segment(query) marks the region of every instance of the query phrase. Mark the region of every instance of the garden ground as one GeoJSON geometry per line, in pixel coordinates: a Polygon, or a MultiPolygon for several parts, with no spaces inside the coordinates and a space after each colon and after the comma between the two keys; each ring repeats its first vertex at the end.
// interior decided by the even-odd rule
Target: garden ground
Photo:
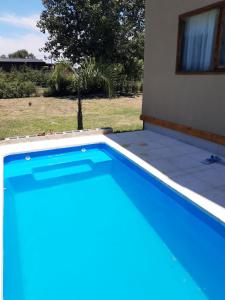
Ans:
{"type": "MultiPolygon", "coordinates": [[[[39,97],[41,98],[10,99],[4,100],[0,100],[0,139],[13,136],[40,134],[54,132],[60,132],[70,130],[75,130],[77,127],[76,113],[77,115],[77,102],[69,99],[49,98],[39,97]]],[[[86,129],[90,129],[102,127],[112,127],[114,131],[130,131],[142,129],[142,123],[139,118],[141,113],[142,96],[134,98],[102,99],[83,100],[84,127],[86,129]]]]}

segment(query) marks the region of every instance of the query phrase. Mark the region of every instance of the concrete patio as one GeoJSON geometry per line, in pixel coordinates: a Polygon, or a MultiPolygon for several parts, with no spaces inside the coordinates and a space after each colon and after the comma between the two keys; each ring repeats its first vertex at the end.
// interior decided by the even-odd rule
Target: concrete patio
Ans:
{"type": "MultiPolygon", "coordinates": [[[[179,141],[174,139],[148,130],[145,131],[124,133],[106,135],[111,139],[135,154],[169,177],[171,179],[182,186],[199,194],[224,207],[225,207],[225,164],[218,164],[206,165],[201,162],[210,157],[212,153],[206,151],[191,145],[179,141]]],[[[225,162],[225,158],[223,158],[223,162],[225,162]]]]}

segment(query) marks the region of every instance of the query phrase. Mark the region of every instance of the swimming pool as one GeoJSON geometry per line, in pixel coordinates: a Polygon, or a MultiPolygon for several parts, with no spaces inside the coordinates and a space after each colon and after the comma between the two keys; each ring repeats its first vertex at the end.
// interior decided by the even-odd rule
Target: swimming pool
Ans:
{"type": "Polygon", "coordinates": [[[223,299],[225,279],[225,229],[223,224],[141,168],[119,152],[103,143],[89,145],[6,156],[4,160],[4,300],[59,300],[63,299],[96,300],[115,299],[119,300],[182,299],[223,299]]]}

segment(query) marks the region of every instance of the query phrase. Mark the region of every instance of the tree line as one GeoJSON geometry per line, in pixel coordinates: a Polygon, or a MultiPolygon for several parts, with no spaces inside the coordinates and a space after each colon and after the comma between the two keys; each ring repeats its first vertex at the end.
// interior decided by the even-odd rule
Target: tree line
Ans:
{"type": "Polygon", "coordinates": [[[21,49],[7,55],[4,54],[0,56],[2,58],[14,58],[29,59],[34,59],[36,58],[34,54],[33,53],[29,53],[26,49],[21,49]]]}

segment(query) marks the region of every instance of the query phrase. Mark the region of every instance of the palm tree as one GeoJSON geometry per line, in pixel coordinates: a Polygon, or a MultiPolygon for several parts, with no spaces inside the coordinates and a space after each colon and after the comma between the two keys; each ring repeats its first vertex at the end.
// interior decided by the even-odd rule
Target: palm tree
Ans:
{"type": "Polygon", "coordinates": [[[111,89],[111,85],[110,81],[107,76],[103,74],[95,60],[95,59],[91,58],[84,61],[84,62],[79,68],[75,69],[74,67],[70,67],[74,75],[73,80],[74,85],[76,92],[77,90],[78,102],[78,107],[77,118],[78,130],[83,130],[84,126],[83,125],[82,100],[84,95],[88,90],[91,85],[92,86],[97,83],[102,83],[100,84],[104,85],[107,90],[108,96],[111,97],[112,90],[111,89]]]}
{"type": "Polygon", "coordinates": [[[84,61],[77,69],[73,67],[70,62],[66,61],[61,61],[56,64],[53,72],[51,77],[51,81],[57,94],[61,95],[65,94],[65,92],[68,87],[69,81],[73,86],[73,90],[76,91],[78,99],[77,120],[77,129],[82,131],[84,127],[83,124],[82,99],[87,92],[91,86],[95,86],[99,84],[105,87],[106,90],[109,97],[111,97],[112,93],[112,85],[108,75],[105,75],[101,66],[97,64],[94,58],[89,58],[84,61]]]}
{"type": "Polygon", "coordinates": [[[71,72],[70,67],[71,69],[70,63],[67,61],[63,60],[55,64],[54,70],[52,72],[50,78],[50,82],[49,82],[52,88],[54,93],[57,95],[62,95],[63,97],[67,91],[68,85],[70,84],[71,80],[70,76],[73,76],[73,72],[71,72]]]}

